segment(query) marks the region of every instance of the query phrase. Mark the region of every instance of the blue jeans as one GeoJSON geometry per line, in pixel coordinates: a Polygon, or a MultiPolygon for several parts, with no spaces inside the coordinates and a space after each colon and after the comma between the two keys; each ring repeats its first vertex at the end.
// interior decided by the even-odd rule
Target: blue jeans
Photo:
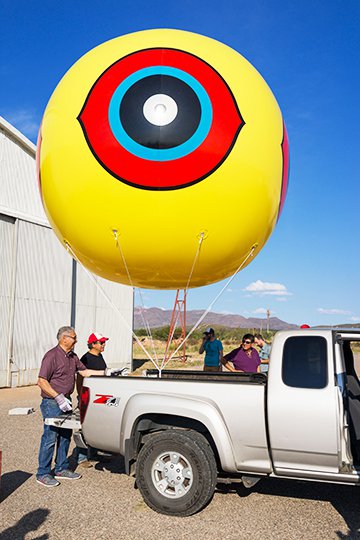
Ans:
{"type": "Polygon", "coordinates": [[[84,461],[88,461],[96,458],[97,454],[97,450],[91,447],[85,448],[76,447],[75,450],[75,457],[77,461],[78,465],[79,464],[84,461]]]}
{"type": "MultiPolygon", "coordinates": [[[[56,446],[55,465],[55,474],[61,471],[69,469],[69,462],[67,456],[72,434],[72,431],[68,429],[58,428],[54,426],[49,426],[44,423],[44,429],[41,441],[39,453],[39,467],[37,473],[37,477],[42,476],[47,474],[51,474],[51,464],[56,446]]],[[[46,418],[57,417],[63,414],[61,410],[54,399],[47,399],[43,398],[40,408],[44,419],[46,418]]]]}

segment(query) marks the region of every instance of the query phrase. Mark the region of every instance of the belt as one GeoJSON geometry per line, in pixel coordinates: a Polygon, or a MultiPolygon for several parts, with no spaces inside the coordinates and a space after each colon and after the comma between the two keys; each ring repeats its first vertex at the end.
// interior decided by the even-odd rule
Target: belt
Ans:
{"type": "MultiPolygon", "coordinates": [[[[71,394],[63,394],[66,398],[70,400],[71,398],[71,394]]],[[[55,400],[55,398],[47,397],[43,397],[43,399],[55,400]]]]}

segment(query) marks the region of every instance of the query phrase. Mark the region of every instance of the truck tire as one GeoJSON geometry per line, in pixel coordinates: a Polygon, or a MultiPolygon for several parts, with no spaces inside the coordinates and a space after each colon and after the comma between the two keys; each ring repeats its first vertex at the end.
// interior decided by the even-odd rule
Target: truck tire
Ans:
{"type": "Polygon", "coordinates": [[[163,514],[178,516],[189,516],[203,509],[213,496],[217,480],[217,467],[213,451],[205,437],[194,431],[171,429],[152,434],[146,441],[139,453],[136,466],[136,482],[145,501],[153,510],[163,514]]]}

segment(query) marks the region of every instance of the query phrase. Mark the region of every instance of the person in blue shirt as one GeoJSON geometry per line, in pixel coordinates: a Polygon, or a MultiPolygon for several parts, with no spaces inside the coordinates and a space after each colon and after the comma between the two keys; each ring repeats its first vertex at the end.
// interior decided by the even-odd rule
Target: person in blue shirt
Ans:
{"type": "Polygon", "coordinates": [[[271,347],[268,343],[266,343],[261,334],[255,334],[255,340],[254,338],[255,343],[259,348],[259,354],[261,362],[260,368],[260,372],[263,373],[267,373],[269,368],[269,359],[270,355],[271,347]]]}
{"type": "Polygon", "coordinates": [[[212,372],[222,371],[223,347],[221,341],[218,339],[216,339],[215,332],[213,328],[207,328],[203,334],[203,338],[202,343],[199,350],[199,354],[203,354],[205,352],[204,366],[202,370],[212,372]]]}

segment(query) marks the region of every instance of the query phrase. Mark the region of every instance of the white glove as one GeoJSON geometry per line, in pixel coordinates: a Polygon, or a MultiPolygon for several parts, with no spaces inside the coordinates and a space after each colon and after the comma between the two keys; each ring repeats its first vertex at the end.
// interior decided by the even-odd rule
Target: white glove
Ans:
{"type": "Polygon", "coordinates": [[[122,368],[106,368],[104,374],[106,376],[117,376],[121,375],[122,376],[127,375],[128,371],[128,368],[126,367],[122,368]]]}
{"type": "Polygon", "coordinates": [[[72,406],[71,401],[62,394],[60,392],[55,398],[55,400],[62,412],[68,412],[72,411],[72,406]]]}

